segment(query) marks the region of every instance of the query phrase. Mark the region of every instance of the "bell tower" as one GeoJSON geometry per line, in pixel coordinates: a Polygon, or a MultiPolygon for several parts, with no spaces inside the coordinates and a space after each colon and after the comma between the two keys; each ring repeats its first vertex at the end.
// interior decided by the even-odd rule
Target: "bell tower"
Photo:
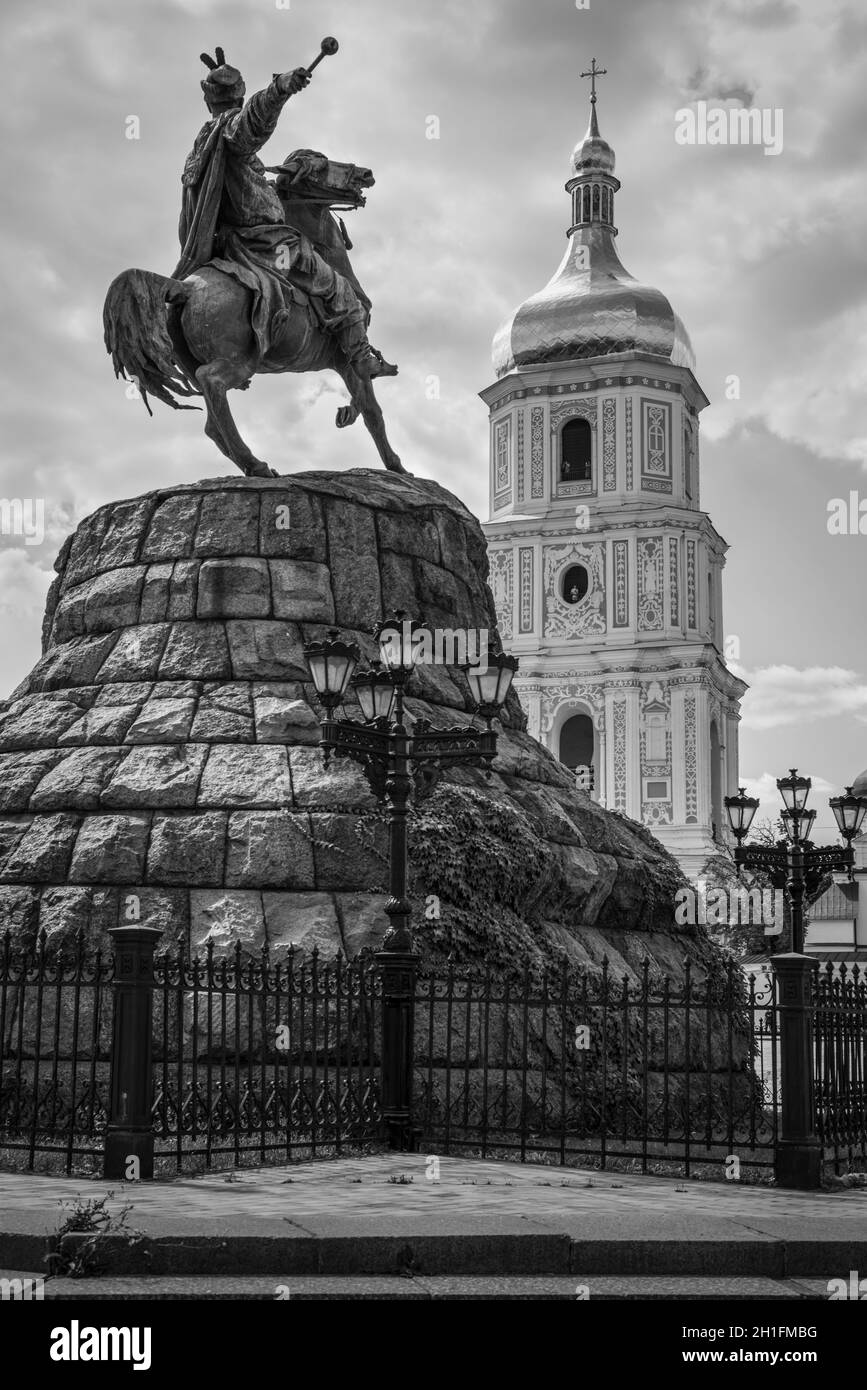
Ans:
{"type": "Polygon", "coordinates": [[[725,832],[724,795],[737,791],[739,702],[747,687],[725,665],[722,614],[722,574],[727,546],[700,505],[699,414],[709,402],[698,383],[689,335],[663,293],[632,278],[616,251],[614,151],[599,132],[593,61],[589,128],[573,152],[570,177],[571,219],[565,256],[550,282],[513,312],[493,338],[494,383],[480,394],[490,410],[490,508],[486,531],[501,637],[522,662],[515,684],[529,717],[529,730],[571,769],[593,799],[650,827],[694,879],[725,832]]]}

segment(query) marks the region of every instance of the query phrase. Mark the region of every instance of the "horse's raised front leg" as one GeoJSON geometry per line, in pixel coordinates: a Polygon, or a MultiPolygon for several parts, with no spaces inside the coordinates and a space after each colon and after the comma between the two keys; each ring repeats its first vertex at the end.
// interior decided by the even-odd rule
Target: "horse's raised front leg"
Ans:
{"type": "Polygon", "coordinates": [[[205,433],[230,460],[247,476],[277,477],[276,472],[255,456],[240,436],[231,413],[227,397],[228,389],[247,387],[254,368],[246,359],[217,358],[199,367],[195,374],[207,407],[205,433]]]}
{"type": "Polygon", "coordinates": [[[350,426],[358,419],[360,412],[357,406],[353,403],[339,408],[336,413],[335,422],[337,428],[344,428],[350,426]]]}
{"type": "Polygon", "coordinates": [[[391,447],[387,437],[383,415],[369,379],[354,369],[346,360],[341,358],[334,366],[343,379],[352,398],[352,408],[361,415],[386,469],[399,473],[407,473],[399,457],[391,447]]]}

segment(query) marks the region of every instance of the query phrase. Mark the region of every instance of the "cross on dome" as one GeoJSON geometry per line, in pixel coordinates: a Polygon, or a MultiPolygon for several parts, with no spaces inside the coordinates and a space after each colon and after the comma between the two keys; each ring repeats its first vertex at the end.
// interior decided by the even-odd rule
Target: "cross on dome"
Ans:
{"type": "Polygon", "coordinates": [[[596,91],[596,77],[603,75],[607,75],[607,69],[597,68],[595,56],[591,62],[591,68],[585,72],[580,73],[580,78],[585,78],[589,77],[591,80],[591,103],[595,106],[597,100],[596,91]]]}

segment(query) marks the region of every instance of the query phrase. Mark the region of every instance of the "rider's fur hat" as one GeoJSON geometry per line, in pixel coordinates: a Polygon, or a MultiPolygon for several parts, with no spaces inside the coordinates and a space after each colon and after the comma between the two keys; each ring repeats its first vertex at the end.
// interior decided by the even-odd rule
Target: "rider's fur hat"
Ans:
{"type": "Polygon", "coordinates": [[[246,88],[240,71],[226,63],[223,50],[217,46],[215,50],[216,61],[204,52],[200,56],[202,61],[209,70],[209,76],[201,81],[201,86],[207,102],[211,108],[226,108],[242,103],[246,88]]]}

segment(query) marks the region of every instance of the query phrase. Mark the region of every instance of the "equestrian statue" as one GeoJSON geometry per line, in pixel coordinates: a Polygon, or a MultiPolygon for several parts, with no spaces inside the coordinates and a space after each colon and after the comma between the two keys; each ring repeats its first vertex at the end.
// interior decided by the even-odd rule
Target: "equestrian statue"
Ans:
{"type": "Polygon", "coordinates": [[[398,372],[367,339],[371,305],[349,262],[350,240],[336,211],[364,206],[363,190],[375,183],[370,169],[333,162],[317,151],[297,150],[280,165],[265,167],[256,154],[272,135],[285,102],[308,85],[313,67],[338,48],[336,39],[325,39],[311,67],[273,75],[272,83],[246,100],[242,74],[226,62],[222,48],[201,56],[209,74],[201,83],[210,117],[197,136],[183,170],[179,263],[170,277],[134,268],[121,273],[110,286],[104,308],[105,342],[117,375],[134,382],[150,414],[149,394],[176,409],[195,409],[183,399],[201,395],[206,411],[205,434],[247,476],[277,476],[244,442],[233,420],[226,392],[247,388],[254,374],[336,370],[349,390],[350,404],[337,410],[336,425],[346,427],[361,415],[387,470],[406,472],[390,445],[372,381],[398,372]]]}

